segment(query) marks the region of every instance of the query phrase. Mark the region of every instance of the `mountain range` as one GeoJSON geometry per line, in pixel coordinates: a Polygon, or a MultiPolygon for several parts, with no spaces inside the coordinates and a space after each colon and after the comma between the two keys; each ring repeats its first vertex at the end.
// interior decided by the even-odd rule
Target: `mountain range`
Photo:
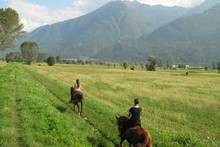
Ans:
{"type": "Polygon", "coordinates": [[[121,61],[125,60],[141,62],[146,60],[149,55],[153,55],[165,62],[166,61],[172,62],[199,64],[214,62],[220,59],[219,49],[220,45],[220,20],[220,7],[217,0],[209,0],[194,8],[170,7],[166,7],[161,5],[151,6],[139,3],[135,1],[113,1],[98,9],[90,13],[80,17],[50,25],[43,26],[27,34],[25,39],[28,40],[36,41],[43,52],[47,52],[67,58],[70,57],[83,57],[96,58],[121,61]]]}

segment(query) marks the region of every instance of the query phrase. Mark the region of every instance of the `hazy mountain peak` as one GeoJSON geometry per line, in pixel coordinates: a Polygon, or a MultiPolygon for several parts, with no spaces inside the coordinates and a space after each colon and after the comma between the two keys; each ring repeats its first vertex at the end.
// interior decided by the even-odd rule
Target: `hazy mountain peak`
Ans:
{"type": "Polygon", "coordinates": [[[199,5],[191,9],[193,10],[189,11],[187,15],[197,14],[202,13],[207,10],[214,6],[215,5],[220,3],[220,0],[207,0],[205,1],[199,5]]]}
{"type": "Polygon", "coordinates": [[[161,27],[150,34],[133,41],[125,42],[118,45],[118,44],[113,48],[119,48],[121,53],[128,53],[134,50],[140,54],[134,54],[133,58],[139,57],[144,59],[148,55],[154,55],[159,58],[164,62],[168,61],[175,63],[202,64],[209,64],[213,62],[217,62],[220,58],[219,45],[220,47],[220,4],[215,4],[215,5],[202,13],[192,15],[183,17],[169,23],[161,27]]]}
{"type": "Polygon", "coordinates": [[[144,35],[148,34],[152,32],[158,28],[184,15],[189,9],[178,7],[151,6],[140,3],[136,1],[113,1],[100,8],[90,13],[80,17],[62,22],[46,26],[41,27],[32,32],[28,36],[28,40],[36,41],[39,45],[42,51],[52,53],[58,55],[72,57],[79,57],[83,56],[92,57],[96,57],[100,52],[104,52],[106,47],[108,48],[119,42],[132,39],[136,39],[144,35]]]}

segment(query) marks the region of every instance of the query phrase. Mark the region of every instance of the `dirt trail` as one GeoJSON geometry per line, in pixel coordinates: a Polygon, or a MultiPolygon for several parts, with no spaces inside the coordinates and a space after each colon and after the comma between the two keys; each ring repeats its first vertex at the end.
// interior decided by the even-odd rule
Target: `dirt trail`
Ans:
{"type": "Polygon", "coordinates": [[[12,89],[13,97],[12,104],[11,109],[12,107],[12,117],[11,115],[12,119],[13,131],[14,135],[13,133],[14,139],[13,137],[11,146],[17,147],[21,147],[23,146],[22,143],[22,138],[20,134],[21,130],[19,129],[21,129],[19,125],[20,123],[19,124],[20,120],[19,115],[17,109],[17,97],[16,90],[17,92],[16,81],[16,74],[14,71],[13,76],[14,78],[13,79],[14,81],[12,89]]]}

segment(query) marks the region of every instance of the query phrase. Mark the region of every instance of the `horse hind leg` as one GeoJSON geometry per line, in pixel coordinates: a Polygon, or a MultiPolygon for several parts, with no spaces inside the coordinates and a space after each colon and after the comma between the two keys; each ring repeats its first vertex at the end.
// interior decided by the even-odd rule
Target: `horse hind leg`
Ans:
{"type": "Polygon", "coordinates": [[[73,104],[74,111],[75,113],[75,104],[73,104]]]}
{"type": "Polygon", "coordinates": [[[125,139],[122,138],[120,142],[120,147],[123,147],[123,143],[125,139]]]}
{"type": "Polygon", "coordinates": [[[76,104],[77,106],[78,112],[80,115],[80,107],[78,103],[76,104]]]}
{"type": "Polygon", "coordinates": [[[81,100],[81,107],[80,116],[82,114],[83,110],[83,102],[81,100]]]}

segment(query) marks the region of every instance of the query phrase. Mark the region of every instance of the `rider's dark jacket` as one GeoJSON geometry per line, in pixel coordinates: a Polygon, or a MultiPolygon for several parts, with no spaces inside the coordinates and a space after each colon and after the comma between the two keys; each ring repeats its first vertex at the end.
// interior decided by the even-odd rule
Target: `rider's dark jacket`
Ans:
{"type": "Polygon", "coordinates": [[[131,119],[130,117],[129,123],[131,127],[134,126],[138,125],[141,126],[141,123],[140,114],[142,110],[140,107],[136,106],[132,107],[131,107],[129,111],[130,115],[131,113],[131,119]]]}

